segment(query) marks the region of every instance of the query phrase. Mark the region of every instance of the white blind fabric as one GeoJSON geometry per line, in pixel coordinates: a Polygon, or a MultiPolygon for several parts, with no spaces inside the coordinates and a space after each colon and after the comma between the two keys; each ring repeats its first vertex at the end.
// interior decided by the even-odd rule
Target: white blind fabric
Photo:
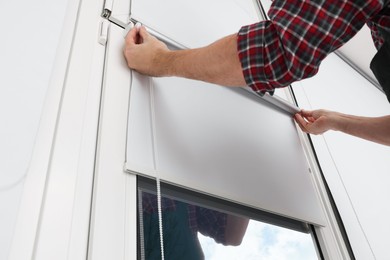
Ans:
{"type": "Polygon", "coordinates": [[[253,207],[316,224],[323,224],[323,215],[293,120],[291,116],[274,108],[270,105],[258,101],[250,95],[242,95],[227,88],[191,80],[176,78],[149,78],[133,72],[128,123],[127,164],[128,170],[155,178],[154,170],[158,170],[161,180],[191,189],[253,207]],[[155,137],[153,136],[150,106],[149,84],[153,84],[154,89],[155,137]],[[154,169],[153,160],[154,153],[158,160],[158,169],[154,169]],[[153,138],[157,143],[153,146],[153,138]]]}

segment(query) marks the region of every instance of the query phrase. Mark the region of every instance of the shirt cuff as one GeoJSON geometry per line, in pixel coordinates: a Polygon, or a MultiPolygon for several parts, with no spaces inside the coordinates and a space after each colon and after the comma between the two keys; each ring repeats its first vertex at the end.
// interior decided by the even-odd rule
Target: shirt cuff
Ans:
{"type": "Polygon", "coordinates": [[[242,69],[243,75],[247,85],[257,92],[271,91],[275,88],[269,83],[265,74],[264,67],[264,43],[263,39],[264,31],[264,25],[266,21],[259,23],[243,26],[238,33],[237,42],[238,54],[242,69]]]}

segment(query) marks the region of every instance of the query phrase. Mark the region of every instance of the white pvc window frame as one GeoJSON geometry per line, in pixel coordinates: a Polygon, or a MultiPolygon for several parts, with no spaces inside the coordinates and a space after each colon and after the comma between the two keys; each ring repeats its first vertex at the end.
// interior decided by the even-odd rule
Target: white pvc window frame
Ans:
{"type": "MultiPolygon", "coordinates": [[[[128,98],[130,73],[119,66],[126,66],[120,49],[123,45],[122,30],[114,26],[107,25],[110,31],[107,35],[107,56],[106,48],[98,43],[97,35],[101,32],[101,13],[103,2],[90,0],[70,0],[58,57],[46,101],[30,169],[27,176],[14,238],[11,250],[10,259],[97,259],[136,259],[136,222],[135,217],[136,177],[124,172],[128,98]],[[108,85],[111,77],[118,77],[123,80],[122,85],[108,85]]],[[[349,259],[349,257],[332,210],[313,155],[307,139],[302,135],[306,155],[310,164],[326,215],[326,226],[315,228],[325,259],[349,259]]],[[[107,1],[105,5],[113,10],[130,10],[128,1],[107,1]]]]}

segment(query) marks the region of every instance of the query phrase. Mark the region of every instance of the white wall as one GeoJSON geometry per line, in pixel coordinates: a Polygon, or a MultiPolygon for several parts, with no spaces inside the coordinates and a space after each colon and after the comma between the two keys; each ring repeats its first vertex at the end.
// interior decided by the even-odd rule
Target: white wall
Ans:
{"type": "Polygon", "coordinates": [[[1,40],[0,45],[0,134],[0,213],[0,259],[7,259],[11,242],[23,187],[23,182],[30,160],[44,100],[50,77],[68,0],[58,0],[54,1],[44,0],[29,1],[25,0],[20,1],[0,1],[0,9],[3,13],[0,17],[1,40]]]}
{"type": "Polygon", "coordinates": [[[339,49],[340,53],[352,62],[360,69],[369,77],[374,81],[377,81],[369,66],[372,59],[376,53],[376,49],[372,39],[370,30],[366,24],[354,37],[343,46],[339,49]],[[358,53],[360,55],[355,55],[358,53]]]}

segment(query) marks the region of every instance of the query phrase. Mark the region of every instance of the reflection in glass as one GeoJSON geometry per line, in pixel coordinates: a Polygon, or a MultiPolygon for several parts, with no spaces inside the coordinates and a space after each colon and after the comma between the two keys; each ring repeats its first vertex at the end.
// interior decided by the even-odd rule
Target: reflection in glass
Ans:
{"type": "MultiPolygon", "coordinates": [[[[174,260],[227,259],[275,259],[279,260],[288,259],[318,259],[316,254],[311,235],[263,223],[223,212],[194,204],[163,196],[161,201],[162,209],[162,215],[164,250],[165,259],[174,260]]],[[[139,202],[139,235],[140,246],[139,259],[156,260],[161,259],[157,195],[140,190],[138,198],[139,202]]]]}

